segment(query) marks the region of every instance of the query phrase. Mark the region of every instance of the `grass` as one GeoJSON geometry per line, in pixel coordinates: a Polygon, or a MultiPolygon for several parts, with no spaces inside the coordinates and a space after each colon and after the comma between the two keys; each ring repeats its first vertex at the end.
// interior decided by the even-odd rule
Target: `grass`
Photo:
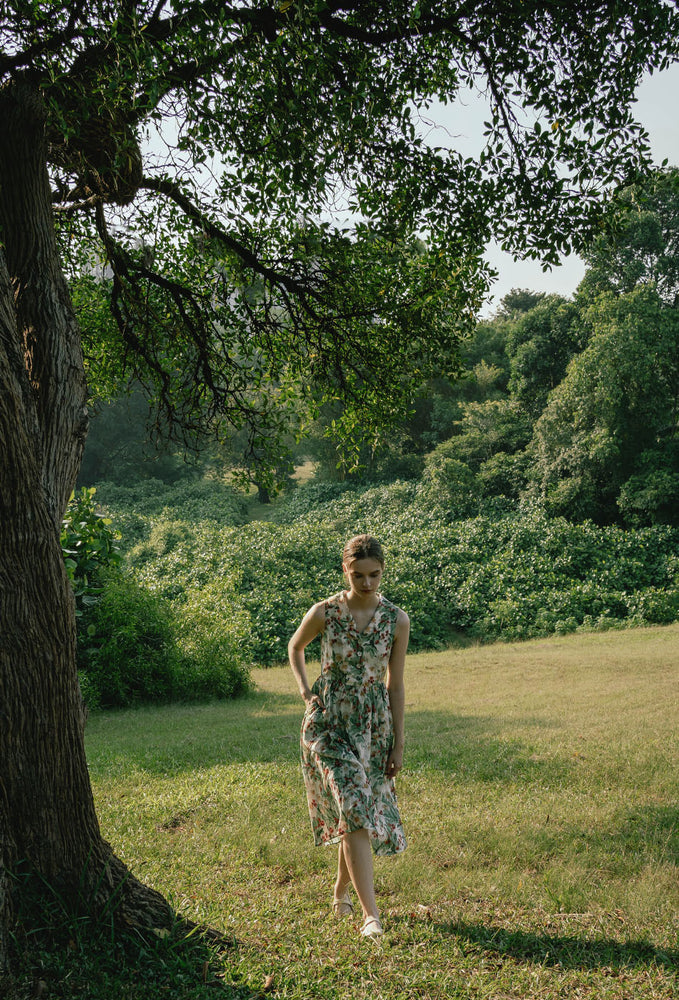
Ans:
{"type": "Polygon", "coordinates": [[[398,791],[410,848],[401,857],[376,861],[376,882],[388,932],[380,945],[359,940],[356,921],[336,922],[328,915],[336,852],[312,847],[298,760],[298,731],[302,708],[288,669],[256,672],[257,691],[241,701],[98,714],[88,723],[88,756],[103,833],[136,874],[170,897],[179,913],[221,930],[233,944],[203,961],[198,950],[182,972],[159,977],[157,968],[178,968],[160,951],[151,977],[147,957],[126,960],[114,971],[89,970],[89,988],[71,962],[52,975],[50,995],[125,998],[226,996],[248,1000],[265,995],[298,1000],[349,998],[584,998],[663,1000],[679,996],[679,780],[677,748],[679,625],[663,628],[601,633],[412,656],[407,665],[407,756],[398,791]]]}

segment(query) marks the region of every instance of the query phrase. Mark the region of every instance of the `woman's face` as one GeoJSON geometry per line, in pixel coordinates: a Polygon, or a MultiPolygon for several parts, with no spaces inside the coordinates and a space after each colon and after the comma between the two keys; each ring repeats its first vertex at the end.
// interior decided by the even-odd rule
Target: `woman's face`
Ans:
{"type": "Polygon", "coordinates": [[[352,592],[364,598],[378,591],[383,572],[383,566],[377,559],[371,558],[354,559],[348,564],[343,562],[343,569],[352,592]]]}

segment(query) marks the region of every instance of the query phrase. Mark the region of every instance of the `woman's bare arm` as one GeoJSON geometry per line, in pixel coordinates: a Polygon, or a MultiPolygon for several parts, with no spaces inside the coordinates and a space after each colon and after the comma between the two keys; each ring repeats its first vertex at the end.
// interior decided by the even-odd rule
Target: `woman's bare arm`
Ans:
{"type": "Polygon", "coordinates": [[[410,622],[406,612],[399,611],[389,663],[386,686],[388,692],[392,716],[393,734],[393,745],[387,761],[387,775],[392,778],[402,768],[404,748],[404,718],[405,696],[404,675],[405,661],[409,637],[410,622]]]}
{"type": "Polygon", "coordinates": [[[324,602],[319,602],[308,611],[297,630],[291,638],[288,645],[288,652],[290,665],[301,695],[306,703],[313,697],[307,677],[304,651],[307,645],[317,636],[325,630],[325,613],[324,602]]]}

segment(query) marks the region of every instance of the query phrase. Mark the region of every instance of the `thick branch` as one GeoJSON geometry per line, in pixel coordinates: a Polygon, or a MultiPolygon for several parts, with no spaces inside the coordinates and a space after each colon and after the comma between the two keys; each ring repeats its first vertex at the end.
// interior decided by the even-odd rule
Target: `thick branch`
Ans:
{"type": "Polygon", "coordinates": [[[322,297],[319,291],[294,279],[289,276],[266,265],[247,247],[209,219],[188,197],[176,183],[164,178],[151,178],[145,177],[140,186],[145,189],[163,194],[176,203],[204,234],[219,242],[237,254],[246,266],[275,285],[300,298],[311,315],[315,317],[315,312],[306,300],[310,297],[321,303],[322,297]]]}
{"type": "Polygon", "coordinates": [[[10,56],[5,54],[0,54],[0,77],[19,69],[33,66],[36,60],[42,56],[61,52],[64,47],[72,42],[83,38],[82,32],[76,29],[72,13],[67,27],[34,43],[27,48],[19,51],[10,56]]]}

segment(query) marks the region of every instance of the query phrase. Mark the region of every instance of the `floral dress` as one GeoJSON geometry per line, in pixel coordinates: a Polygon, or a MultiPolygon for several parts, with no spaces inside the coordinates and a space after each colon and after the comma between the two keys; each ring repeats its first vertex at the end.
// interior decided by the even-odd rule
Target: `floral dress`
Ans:
{"type": "Polygon", "coordinates": [[[306,709],[302,725],[301,740],[302,764],[315,845],[335,843],[346,833],[362,828],[368,829],[373,849],[376,855],[399,853],[405,849],[406,843],[396,800],[393,779],[386,776],[385,769],[393,739],[391,711],[385,681],[398,613],[397,607],[380,595],[374,615],[365,629],[360,633],[346,603],[344,592],[325,600],[325,625],[321,647],[321,673],[311,690],[322,699],[324,709],[312,703],[306,709]]]}

